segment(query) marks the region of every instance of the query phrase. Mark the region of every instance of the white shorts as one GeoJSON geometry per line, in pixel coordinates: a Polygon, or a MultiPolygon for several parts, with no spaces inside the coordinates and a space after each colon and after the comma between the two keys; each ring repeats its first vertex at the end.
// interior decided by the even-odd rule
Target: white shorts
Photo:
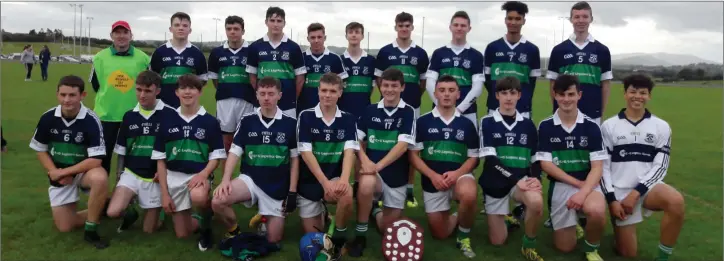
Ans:
{"type": "MultiPolygon", "coordinates": [[[[522,115],[521,116],[527,119],[530,119],[531,113],[529,112],[518,112],[522,115]]],[[[488,113],[488,115],[492,115],[495,111],[496,110],[490,110],[489,108],[488,113]]]]}
{"type": "Polygon", "coordinates": [[[60,187],[49,186],[48,191],[50,202],[51,207],[57,207],[77,202],[80,201],[79,190],[84,191],[80,188],[81,184],[81,181],[85,173],[81,173],[76,175],[73,179],[72,183],[64,186],[60,187]]]}
{"type": "MultiPolygon", "coordinates": [[[[188,174],[171,170],[167,170],[167,181],[168,191],[175,205],[176,212],[180,212],[189,209],[191,209],[192,205],[190,194],[190,190],[188,189],[188,185],[190,181],[194,176],[199,174],[188,174]]],[[[209,183],[209,187],[211,187],[211,183],[209,183]]]]}
{"type": "Polygon", "coordinates": [[[464,117],[468,119],[471,120],[476,128],[477,130],[477,113],[470,113],[468,114],[463,114],[463,118],[464,117]]]}
{"type": "MultiPolygon", "coordinates": [[[[318,216],[324,212],[324,206],[322,201],[314,201],[307,199],[300,195],[298,195],[297,200],[297,206],[299,210],[299,214],[301,218],[312,218],[318,216]]],[[[334,178],[329,181],[335,181],[339,180],[339,178],[334,178]]]]}
{"type": "Polygon", "coordinates": [[[487,214],[492,215],[506,215],[510,213],[510,200],[513,200],[516,205],[523,204],[515,199],[514,194],[518,189],[516,184],[509,192],[505,197],[501,198],[496,198],[488,195],[484,195],[485,199],[485,209],[487,214]]]}
{"type": "Polygon", "coordinates": [[[160,184],[156,183],[151,180],[145,180],[126,170],[121,175],[116,187],[120,187],[122,186],[128,188],[136,194],[139,202],[139,206],[143,209],[159,208],[162,206],[160,198],[161,195],[160,184]]]}
{"type": "Polygon", "coordinates": [[[376,187],[382,188],[380,190],[376,190],[374,196],[375,200],[382,200],[385,207],[389,208],[400,209],[404,209],[406,197],[406,186],[401,186],[397,188],[393,188],[388,186],[383,180],[379,174],[377,174],[377,180],[378,184],[376,187]]]}
{"type": "Polygon", "coordinates": [[[228,99],[219,100],[216,105],[217,109],[217,118],[220,124],[221,132],[231,133],[235,132],[237,126],[240,121],[241,117],[246,114],[254,111],[254,106],[250,103],[241,99],[237,98],[226,98],[228,99]]]}
{"type": "MultiPolygon", "coordinates": [[[[551,197],[550,215],[552,224],[554,230],[559,230],[565,228],[574,226],[578,224],[578,217],[583,215],[583,210],[578,211],[573,209],[568,209],[566,204],[573,195],[580,190],[566,183],[560,182],[551,182],[551,186],[554,186],[552,193],[548,196],[551,197]]],[[[593,193],[597,192],[603,194],[601,191],[600,186],[596,186],[593,193]]]]}
{"type": "Polygon", "coordinates": [[[297,118],[296,109],[297,108],[291,108],[293,109],[284,110],[283,113],[284,114],[295,119],[297,118]]]}
{"type": "MultiPolygon", "coordinates": [[[[440,191],[432,193],[423,191],[423,199],[425,206],[425,213],[433,213],[437,212],[448,211],[451,207],[450,201],[455,199],[454,190],[454,186],[445,191],[440,191]]],[[[471,178],[475,181],[475,177],[471,173],[465,174],[459,177],[457,181],[463,178],[471,178]]]]}
{"type": "MultiPolygon", "coordinates": [[[[654,211],[647,209],[643,208],[643,203],[648,193],[647,194],[641,195],[633,210],[633,213],[624,220],[619,220],[614,218],[616,226],[625,226],[639,223],[643,221],[644,217],[648,217],[652,215],[654,211]]],[[[634,190],[633,188],[615,188],[614,191],[615,196],[618,201],[622,201],[630,192],[634,190]]],[[[650,187],[649,192],[657,185],[664,182],[659,182],[650,187]]]]}
{"type": "Polygon", "coordinates": [[[249,190],[251,196],[250,200],[243,202],[243,205],[248,208],[252,208],[256,204],[258,203],[259,214],[263,216],[267,216],[284,217],[282,206],[283,204],[283,200],[277,200],[269,196],[261,189],[257,187],[251,177],[245,174],[241,174],[236,178],[243,181],[246,185],[249,190]]]}

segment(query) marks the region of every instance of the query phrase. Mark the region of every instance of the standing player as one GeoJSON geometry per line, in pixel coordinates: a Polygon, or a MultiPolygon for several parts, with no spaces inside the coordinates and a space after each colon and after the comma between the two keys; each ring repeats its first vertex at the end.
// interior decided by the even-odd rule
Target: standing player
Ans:
{"type": "Polygon", "coordinates": [[[471,247],[469,234],[475,219],[475,212],[477,196],[477,187],[472,172],[478,164],[478,157],[479,139],[474,123],[463,117],[456,107],[461,94],[458,84],[458,79],[451,75],[444,75],[436,79],[436,86],[433,92],[438,104],[430,113],[426,113],[416,120],[416,145],[412,149],[410,158],[411,162],[422,174],[423,200],[433,237],[437,239],[444,239],[451,235],[457,226],[457,247],[461,249],[465,257],[474,258],[475,254],[471,247]],[[458,212],[450,213],[450,202],[453,198],[459,202],[458,212]]]}
{"type": "Polygon", "coordinates": [[[178,87],[178,79],[183,75],[190,73],[198,75],[203,82],[206,82],[207,65],[206,58],[201,50],[192,44],[188,37],[191,32],[191,20],[188,14],[182,12],[178,12],[171,15],[169,31],[172,33],[172,39],[157,48],[152,55],[150,65],[150,69],[162,76],[162,85],[159,97],[164,103],[174,108],[180,107],[179,99],[176,94],[176,90],[178,87]]]}
{"type": "Polygon", "coordinates": [[[217,117],[220,122],[220,126],[223,136],[225,150],[228,151],[231,145],[233,137],[233,133],[240,120],[240,116],[252,112],[257,103],[253,88],[250,83],[248,74],[245,69],[249,48],[249,43],[243,39],[244,31],[244,20],[238,16],[228,16],[225,21],[225,29],[228,40],[221,46],[215,48],[210,52],[208,63],[209,71],[206,78],[211,79],[216,88],[217,112],[217,117]]]}
{"type": "Polygon", "coordinates": [[[179,77],[179,88],[175,91],[181,102],[181,106],[176,109],[176,113],[166,115],[161,123],[156,139],[152,155],[152,159],[157,161],[158,178],[161,189],[161,200],[164,210],[173,216],[174,229],[178,238],[184,238],[190,236],[197,228],[201,232],[198,247],[200,251],[205,251],[212,246],[211,218],[212,214],[210,206],[209,192],[211,188],[212,173],[218,165],[220,159],[226,158],[218,122],[215,117],[207,113],[199,101],[204,83],[197,75],[187,74],[179,77]],[[193,205],[201,215],[198,222],[192,218],[190,209],[193,205]]]}
{"type": "Polygon", "coordinates": [[[482,92],[483,84],[485,80],[483,66],[483,54],[468,44],[465,38],[471,29],[469,15],[464,11],[458,11],[452,16],[449,28],[452,34],[452,41],[447,45],[437,49],[433,52],[429,68],[426,75],[427,84],[427,91],[433,103],[437,105],[437,100],[434,94],[436,86],[436,80],[441,75],[452,75],[457,82],[462,100],[457,99],[457,110],[473,122],[474,126],[477,124],[477,106],[475,102],[482,92]]]}
{"type": "Polygon", "coordinates": [[[371,95],[374,84],[373,83],[375,77],[374,73],[375,69],[375,57],[367,54],[360,46],[361,42],[364,38],[364,26],[357,22],[351,22],[345,28],[345,35],[348,42],[348,47],[345,51],[342,58],[345,70],[348,76],[345,83],[346,85],[340,101],[338,105],[342,111],[350,113],[356,117],[359,117],[363,110],[371,104],[371,95]]]}
{"type": "MultiPolygon", "coordinates": [[[[414,108],[415,113],[414,118],[419,118],[422,93],[425,89],[426,72],[429,65],[429,60],[427,52],[412,41],[411,34],[414,29],[413,20],[413,16],[405,11],[395,16],[395,30],[397,33],[397,38],[391,43],[381,48],[378,53],[375,68],[375,76],[380,77],[383,72],[389,68],[395,68],[401,71],[404,76],[404,91],[401,97],[406,103],[414,108]]],[[[413,193],[413,189],[415,169],[409,167],[408,180],[406,194],[406,200],[407,206],[412,208],[417,207],[418,203],[413,193]]],[[[378,77],[376,85],[381,86],[381,81],[378,77]]]]}
{"type": "Polygon", "coordinates": [[[282,96],[278,106],[287,115],[296,118],[296,103],[304,85],[306,69],[302,52],[298,44],[287,37],[283,31],[285,24],[285,11],[278,7],[269,7],[266,12],[266,17],[265,21],[268,31],[263,37],[250,45],[248,55],[246,70],[249,75],[252,86],[257,89],[256,80],[264,77],[270,76],[280,80],[282,96]]]}
{"type": "Polygon", "coordinates": [[[108,248],[109,243],[101,239],[97,233],[97,229],[107,197],[107,174],[101,166],[101,158],[105,156],[105,147],[102,128],[99,118],[89,109],[81,103],[86,94],[84,87],[84,81],[76,76],[70,75],[61,78],[57,86],[57,97],[59,105],[47,111],[41,116],[29,147],[36,151],[39,162],[46,169],[50,185],[48,192],[55,226],[61,232],[69,232],[78,227],[85,226],[84,240],[98,249],[108,248]],[[77,203],[80,199],[79,189],[86,191],[90,189],[88,201],[88,209],[76,212],[77,203]]]}
{"type": "Polygon", "coordinates": [[[356,236],[349,248],[350,256],[357,257],[361,256],[366,246],[366,234],[371,210],[373,218],[377,221],[377,227],[381,231],[390,223],[400,218],[405,205],[405,185],[408,179],[406,175],[410,168],[409,158],[405,155],[409,145],[415,145],[414,108],[406,103],[400,96],[406,86],[403,72],[394,68],[388,68],[380,76],[380,91],[383,97],[377,104],[373,104],[367,107],[358,120],[357,135],[361,143],[358,157],[361,163],[357,195],[357,218],[356,236]],[[380,210],[377,204],[372,204],[374,199],[382,199],[384,203],[384,210],[380,210]]]}
{"type": "Polygon", "coordinates": [[[602,132],[605,144],[609,152],[610,160],[604,163],[604,178],[610,212],[614,219],[615,248],[619,254],[629,258],[637,257],[637,247],[636,224],[642,222],[644,216],[648,216],[654,211],[664,212],[660,227],[660,242],[658,246],[658,257],[654,260],[661,261],[668,260],[682,228],[684,220],[684,198],[675,188],[662,182],[669,166],[669,157],[671,141],[671,128],[667,122],[650,113],[645,107],[650,98],[654,84],[651,79],[644,75],[631,75],[624,79],[624,98],[627,106],[619,114],[608,119],[602,124],[602,132]]]}
{"type": "Polygon", "coordinates": [[[510,199],[528,208],[525,217],[525,233],[522,240],[521,252],[526,260],[535,261],[542,261],[536,250],[536,239],[538,227],[541,221],[543,204],[542,187],[540,180],[540,164],[535,158],[538,142],[538,136],[535,124],[516,110],[517,104],[522,95],[521,84],[517,77],[509,76],[496,80],[495,96],[501,105],[493,113],[481,119],[480,127],[481,147],[480,157],[485,159],[484,168],[479,180],[484,195],[487,214],[489,237],[493,245],[503,245],[508,237],[507,215],[509,211],[509,203],[510,199]]]}
{"type": "Polygon", "coordinates": [[[304,62],[307,73],[305,77],[305,81],[304,86],[298,100],[297,109],[297,113],[315,106],[319,103],[318,90],[320,84],[319,81],[323,74],[330,72],[334,73],[340,76],[342,80],[347,79],[347,73],[344,68],[341,58],[336,54],[329,51],[324,44],[326,40],[325,27],[319,23],[311,23],[307,29],[308,35],[307,39],[310,44],[310,48],[304,53],[304,62]]]}
{"type": "Polygon", "coordinates": [[[172,108],[167,106],[160,100],[156,98],[160,92],[161,76],[151,71],[143,71],[136,78],[136,94],[138,102],[135,108],[125,113],[123,117],[114,151],[118,154],[118,173],[122,173],[114,191],[107,212],[109,217],[114,218],[124,215],[122,222],[118,229],[119,232],[127,229],[137,220],[139,215],[135,208],[129,205],[132,199],[137,196],[140,207],[146,210],[143,226],[143,232],[150,233],[156,229],[161,207],[161,191],[157,179],[157,163],[151,158],[156,136],[162,119],[176,112],[172,108]]]}
{"type": "Polygon", "coordinates": [[[322,217],[325,202],[337,204],[335,219],[335,229],[331,239],[334,244],[333,254],[337,259],[341,254],[341,250],[346,240],[347,219],[353,212],[353,192],[349,182],[350,177],[355,161],[355,151],[360,149],[356,133],[356,117],[339,109],[336,103],[343,93],[342,80],[336,73],[324,73],[319,80],[318,96],[320,101],[314,108],[305,110],[300,113],[297,130],[298,134],[299,151],[303,160],[301,165],[298,189],[299,193],[298,204],[305,233],[318,232],[326,226],[322,217]]]}
{"type": "Polygon", "coordinates": [[[272,243],[279,244],[283,237],[285,216],[293,212],[296,208],[299,162],[296,138],[296,120],[289,115],[283,114],[281,109],[277,105],[282,96],[280,80],[267,76],[258,81],[256,93],[260,106],[253,113],[245,114],[237,128],[228,158],[225,164],[223,177],[221,182],[214,192],[212,207],[227,230],[224,238],[230,238],[241,233],[232,204],[243,202],[246,208],[258,203],[259,213],[267,219],[267,240],[272,243]],[[233,171],[243,155],[239,176],[232,179],[233,171]]]}
{"type": "Polygon", "coordinates": [[[553,88],[555,81],[560,74],[568,74],[577,76],[580,80],[583,95],[580,100],[579,106],[582,113],[591,118],[600,125],[602,115],[605,111],[610,93],[610,81],[613,77],[612,72],[611,57],[608,47],[596,39],[587,31],[593,19],[591,6],[586,2],[582,1],[573,5],[570,12],[570,21],[573,25],[574,33],[565,41],[555,46],[551,53],[546,77],[551,80],[551,89],[550,93],[554,104],[554,112],[558,107],[553,88]]]}
{"type": "Polygon", "coordinates": [[[599,185],[602,177],[603,163],[608,157],[604,148],[600,129],[598,124],[578,110],[577,106],[582,94],[580,84],[577,77],[572,75],[561,75],[556,81],[554,88],[556,100],[560,106],[553,115],[542,121],[539,126],[539,145],[536,157],[541,161],[541,167],[548,175],[550,182],[548,195],[553,229],[554,244],[559,251],[566,252],[573,251],[577,243],[576,226],[579,213],[585,215],[587,219],[584,250],[588,261],[602,260],[597,251],[604,228],[605,223],[606,201],[599,185]]]}

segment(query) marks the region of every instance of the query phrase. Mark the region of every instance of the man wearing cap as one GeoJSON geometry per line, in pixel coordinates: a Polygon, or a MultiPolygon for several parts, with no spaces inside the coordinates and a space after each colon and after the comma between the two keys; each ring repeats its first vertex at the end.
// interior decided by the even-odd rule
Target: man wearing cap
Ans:
{"type": "Polygon", "coordinates": [[[103,167],[110,175],[110,169],[112,153],[119,129],[125,112],[134,108],[137,102],[135,94],[135,79],[138,74],[150,67],[150,57],[141,50],[133,47],[130,43],[133,37],[130,26],[126,21],[118,21],[112,24],[110,36],[113,42],[112,46],[99,51],[93,58],[90,80],[93,88],[96,92],[94,110],[101,122],[106,149],[106,156],[101,163],[103,167]]]}

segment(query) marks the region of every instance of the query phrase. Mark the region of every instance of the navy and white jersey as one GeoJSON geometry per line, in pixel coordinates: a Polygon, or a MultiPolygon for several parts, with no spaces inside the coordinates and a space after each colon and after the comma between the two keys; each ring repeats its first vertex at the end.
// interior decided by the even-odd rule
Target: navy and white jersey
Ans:
{"type": "MultiPolygon", "coordinates": [[[[437,108],[433,108],[432,111],[421,116],[416,120],[415,129],[416,137],[415,135],[416,145],[410,150],[418,150],[420,157],[430,169],[441,175],[449,171],[454,171],[458,169],[469,159],[478,157],[479,140],[474,123],[462,116],[456,109],[454,115],[450,120],[446,120],[442,117],[437,108]]],[[[422,187],[425,192],[433,193],[438,192],[430,179],[426,176],[422,174],[422,187]]]]}
{"type": "Polygon", "coordinates": [[[240,172],[251,177],[255,184],[268,195],[277,200],[284,200],[289,191],[291,170],[290,159],[298,156],[296,131],[297,121],[292,117],[282,113],[281,109],[277,108],[274,118],[265,120],[260,112],[260,108],[256,108],[256,110],[243,116],[234,135],[233,142],[229,151],[242,158],[240,172]]]}
{"type": "Polygon", "coordinates": [[[222,135],[218,121],[215,117],[207,113],[202,105],[196,114],[189,119],[181,113],[181,107],[177,108],[174,113],[167,114],[161,122],[160,128],[157,134],[151,159],[156,160],[165,160],[167,169],[173,171],[184,173],[190,175],[196,174],[202,171],[207,165],[210,160],[225,159],[226,155],[221,135],[222,135]]]}
{"type": "MultiPolygon", "coordinates": [[[[459,50],[449,44],[435,50],[432,55],[426,77],[432,81],[437,79],[442,75],[448,75],[453,76],[456,80],[460,90],[460,99],[458,99],[457,104],[469,104],[463,114],[477,113],[477,108],[476,101],[478,97],[482,92],[482,86],[485,80],[484,73],[484,56],[476,49],[467,44],[459,50]],[[471,97],[467,97],[473,88],[474,84],[478,89],[471,97]]],[[[427,89],[431,97],[434,90],[427,89]]]]}
{"type": "Polygon", "coordinates": [[[655,184],[663,180],[667,173],[669,163],[671,140],[671,129],[668,123],[652,114],[647,110],[641,120],[637,122],[631,122],[626,117],[623,109],[619,114],[608,119],[601,126],[604,143],[611,159],[604,162],[604,174],[607,192],[613,192],[612,188],[624,188],[628,189],[635,188],[643,195],[655,184]]]}
{"type": "Polygon", "coordinates": [[[509,76],[515,77],[520,81],[522,90],[521,97],[516,106],[519,112],[532,112],[532,102],[537,78],[541,76],[541,65],[539,48],[531,42],[523,37],[516,43],[512,44],[508,42],[506,36],[488,44],[485,50],[485,72],[487,79],[487,89],[489,94],[487,100],[487,109],[494,110],[499,107],[499,103],[495,96],[496,91],[495,87],[497,80],[509,76]]]}
{"type": "MultiPolygon", "coordinates": [[[[583,94],[577,105],[581,111],[588,116],[595,119],[601,117],[603,113],[601,110],[603,105],[602,94],[601,81],[613,79],[612,71],[611,56],[608,47],[596,40],[589,33],[586,44],[581,45],[575,44],[575,35],[571,35],[569,39],[555,46],[552,50],[550,57],[546,78],[554,80],[560,75],[565,74],[578,76],[583,94]]],[[[554,99],[554,111],[559,107],[554,99]]]]}
{"type": "MultiPolygon", "coordinates": [[[[371,161],[376,163],[383,159],[398,142],[405,142],[411,145],[415,145],[415,121],[414,108],[401,100],[395,108],[385,108],[383,99],[379,103],[369,105],[358,119],[357,128],[358,139],[366,143],[365,153],[371,161]]],[[[399,187],[407,184],[410,163],[407,156],[405,154],[378,173],[389,187],[399,187]]]]}
{"type": "Polygon", "coordinates": [[[393,41],[392,43],[385,46],[380,49],[377,55],[374,75],[380,77],[385,70],[391,67],[398,69],[403,73],[404,77],[405,87],[401,97],[405,102],[414,108],[420,108],[422,93],[422,89],[419,82],[426,79],[426,72],[429,65],[429,58],[426,51],[412,42],[408,48],[404,50],[398,46],[397,41],[393,41]]]}
{"type": "Polygon", "coordinates": [[[297,104],[297,112],[315,107],[319,102],[318,90],[320,83],[320,78],[326,73],[331,72],[336,74],[343,80],[347,78],[347,73],[344,68],[343,62],[339,56],[325,48],[324,52],[318,57],[313,54],[309,49],[304,54],[304,61],[306,69],[305,82],[297,104]]]}
{"type": "Polygon", "coordinates": [[[246,67],[246,72],[256,75],[260,79],[266,76],[270,76],[278,79],[281,83],[282,97],[279,102],[279,107],[283,110],[295,109],[297,100],[296,93],[296,76],[305,74],[307,72],[304,63],[303,54],[299,45],[284,35],[278,45],[274,46],[267,35],[265,35],[250,45],[246,67]]]}
{"type": "MultiPolygon", "coordinates": [[[[67,119],[62,116],[61,106],[59,105],[47,111],[41,116],[29,145],[30,148],[38,152],[48,152],[56,168],[67,168],[75,165],[89,158],[97,158],[101,159],[106,156],[106,151],[103,134],[103,130],[99,119],[94,112],[81,104],[80,112],[73,119],[67,119]]],[[[60,187],[64,186],[57,182],[53,181],[49,179],[51,186],[60,187]]]]}
{"type": "Polygon", "coordinates": [[[202,80],[206,80],[207,66],[206,57],[200,49],[189,42],[182,50],[175,49],[169,41],[156,49],[152,55],[150,65],[150,69],[162,76],[161,92],[158,96],[164,103],[174,108],[180,107],[180,102],[175,92],[178,87],[178,78],[183,75],[189,73],[198,75],[202,80]]]}
{"type": "Polygon", "coordinates": [[[374,74],[375,70],[375,57],[367,54],[364,50],[357,61],[346,50],[342,56],[344,66],[348,76],[345,82],[345,87],[341,98],[338,104],[341,110],[352,114],[358,117],[366,107],[371,104],[371,95],[376,77],[374,74]]]}
{"type": "MultiPolygon", "coordinates": [[[[537,160],[535,156],[537,152],[538,142],[538,136],[536,127],[532,120],[525,118],[516,110],[515,121],[509,125],[504,119],[498,108],[491,114],[480,119],[480,129],[479,133],[481,142],[480,157],[494,156],[497,157],[502,165],[510,170],[515,177],[534,177],[531,173],[531,164],[537,160]]],[[[482,173],[479,179],[479,183],[485,194],[498,198],[503,198],[517,184],[511,183],[511,179],[501,174],[490,161],[485,161],[482,173]]]]}
{"type": "MultiPolygon", "coordinates": [[[[538,160],[552,162],[569,175],[585,182],[591,167],[590,161],[606,160],[609,156],[603,144],[601,131],[599,125],[579,110],[577,114],[576,123],[570,128],[563,126],[557,110],[553,115],[543,120],[539,125],[539,140],[538,151],[536,155],[538,160]]],[[[557,180],[548,174],[548,178],[553,181],[557,180]]]]}
{"type": "Polygon", "coordinates": [[[124,170],[144,179],[153,179],[157,170],[157,162],[151,158],[155,143],[155,138],[159,130],[162,119],[169,117],[176,113],[174,109],[167,105],[158,99],[155,108],[147,115],[142,114],[140,104],[133,109],[125,113],[118,134],[114,152],[120,155],[124,156],[124,170]]]}
{"type": "Polygon", "coordinates": [[[218,83],[216,89],[216,93],[215,97],[217,101],[232,98],[238,98],[257,106],[258,102],[256,98],[255,92],[250,83],[249,77],[246,71],[247,57],[249,49],[249,41],[244,41],[241,47],[235,50],[230,47],[226,41],[222,46],[214,47],[209,55],[208,64],[208,72],[207,77],[209,80],[216,79],[218,83]]]}
{"type": "MultiPolygon", "coordinates": [[[[299,116],[297,129],[298,133],[298,149],[300,153],[305,152],[311,152],[314,156],[317,162],[327,179],[339,178],[342,174],[343,168],[344,152],[350,149],[355,150],[359,150],[359,145],[356,133],[356,117],[337,108],[334,119],[330,122],[326,122],[319,104],[313,108],[302,111],[299,116]]],[[[303,159],[300,163],[300,170],[298,186],[298,194],[311,201],[318,201],[322,199],[324,195],[324,191],[322,186],[308,167],[303,159]]]]}

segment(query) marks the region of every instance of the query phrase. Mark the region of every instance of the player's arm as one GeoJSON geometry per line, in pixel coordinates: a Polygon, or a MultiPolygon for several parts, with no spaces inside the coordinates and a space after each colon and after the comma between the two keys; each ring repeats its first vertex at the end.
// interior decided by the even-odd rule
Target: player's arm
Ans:
{"type": "Polygon", "coordinates": [[[459,111],[463,112],[467,110],[472,104],[473,100],[477,99],[482,93],[483,89],[483,85],[485,81],[485,76],[483,62],[484,64],[484,57],[478,56],[475,60],[471,61],[472,65],[470,71],[472,75],[472,84],[470,92],[465,96],[461,103],[457,107],[459,111]]]}
{"type": "Polygon", "coordinates": [[[322,170],[315,156],[314,157],[313,149],[311,128],[305,119],[307,112],[300,114],[297,124],[297,135],[298,139],[297,146],[298,151],[302,159],[305,163],[310,171],[314,176],[320,184],[324,185],[328,183],[329,179],[325,175],[322,170]]]}
{"type": "Polygon", "coordinates": [[[348,182],[352,172],[354,168],[355,160],[355,152],[360,150],[360,147],[356,133],[357,125],[356,127],[356,122],[351,123],[345,131],[346,138],[343,155],[342,169],[341,178],[344,182],[348,182]]]}
{"type": "Polygon", "coordinates": [[[116,174],[118,180],[124,169],[124,160],[127,151],[128,143],[127,145],[128,129],[128,121],[125,113],[122,122],[120,126],[115,146],[114,147],[114,151],[117,155],[117,163],[116,174]]]}
{"type": "Polygon", "coordinates": [[[228,153],[223,170],[222,182],[227,181],[228,183],[235,172],[236,166],[244,152],[244,137],[248,137],[247,131],[242,127],[246,125],[243,124],[244,118],[242,117],[241,121],[237,126],[233,138],[233,140],[228,153]]]}
{"type": "Polygon", "coordinates": [[[494,94],[494,91],[491,90],[492,79],[491,74],[492,60],[493,62],[492,55],[493,51],[491,45],[492,44],[488,44],[484,52],[483,62],[484,68],[483,70],[485,79],[484,84],[485,89],[488,91],[488,95],[494,94]]]}
{"type": "Polygon", "coordinates": [[[541,164],[539,160],[535,156],[538,150],[538,135],[537,131],[534,126],[532,130],[529,134],[528,145],[531,150],[530,157],[531,155],[531,164],[529,170],[528,177],[537,178],[535,179],[541,180],[541,164]]]}
{"type": "Polygon", "coordinates": [[[209,145],[209,149],[210,151],[207,165],[201,172],[197,173],[207,179],[218,166],[221,159],[226,159],[227,155],[224,146],[222,137],[222,133],[218,124],[210,124],[211,128],[207,128],[211,131],[207,137],[207,141],[209,145]]]}
{"type": "Polygon", "coordinates": [[[601,131],[599,126],[597,125],[591,128],[592,134],[589,138],[589,147],[588,145],[589,152],[590,170],[584,183],[580,190],[589,193],[600,184],[603,174],[603,162],[608,159],[608,153],[603,142],[601,131]]]}
{"type": "Polygon", "coordinates": [[[655,184],[661,181],[665,178],[669,166],[669,162],[671,141],[671,130],[668,124],[658,126],[656,146],[656,152],[652,166],[647,172],[645,176],[640,179],[639,183],[635,188],[636,193],[643,195],[655,184]]]}
{"type": "Polygon", "coordinates": [[[50,143],[49,129],[50,129],[46,115],[42,116],[37,125],[29,146],[32,149],[36,151],[37,158],[41,164],[46,170],[48,172],[58,169],[53,162],[48,151],[48,143],[50,143]]]}
{"type": "Polygon", "coordinates": [[[614,131],[609,130],[611,124],[606,124],[605,122],[601,127],[602,137],[605,149],[607,153],[607,158],[603,161],[601,185],[602,190],[608,203],[610,204],[615,201],[617,201],[615,197],[613,183],[612,185],[611,166],[611,154],[613,150],[613,143],[611,138],[614,131]]]}
{"type": "Polygon", "coordinates": [[[296,194],[297,190],[299,175],[299,154],[297,146],[297,139],[293,130],[291,133],[286,134],[291,137],[289,142],[290,160],[290,185],[289,190],[290,194],[292,193],[296,194]]]}
{"type": "Polygon", "coordinates": [[[212,51],[209,56],[208,61],[208,71],[206,75],[207,80],[211,80],[215,88],[218,88],[218,80],[219,66],[219,62],[218,60],[219,58],[214,49],[212,51]]]}
{"type": "Polygon", "coordinates": [[[194,68],[198,77],[202,80],[204,85],[206,85],[208,78],[207,80],[208,67],[206,57],[200,52],[197,56],[198,61],[194,63],[194,68]]]}
{"type": "Polygon", "coordinates": [[[531,69],[530,76],[529,74],[530,79],[529,80],[531,88],[534,94],[535,92],[535,88],[537,83],[537,79],[542,75],[541,71],[540,52],[536,45],[536,47],[533,50],[531,59],[529,61],[529,66],[531,69]]]}
{"type": "MultiPolygon", "coordinates": [[[[436,176],[441,175],[430,168],[424,161],[419,154],[424,148],[424,138],[420,135],[415,136],[415,144],[408,147],[410,151],[408,158],[409,157],[411,165],[421,173],[432,180],[436,176]]],[[[419,117],[416,121],[416,132],[419,132],[420,128],[425,128],[420,126],[419,117]]]]}
{"type": "Polygon", "coordinates": [[[367,136],[367,125],[366,120],[369,118],[365,116],[363,111],[363,115],[358,116],[357,124],[356,129],[357,127],[356,134],[359,143],[360,149],[357,154],[358,157],[361,163],[367,163],[371,162],[371,161],[366,154],[366,150],[367,144],[366,140],[367,136]]]}
{"type": "Polygon", "coordinates": [[[430,64],[430,60],[426,51],[424,49],[422,50],[423,54],[421,58],[420,56],[417,66],[417,71],[419,75],[420,83],[419,81],[419,86],[421,93],[425,92],[427,83],[426,72],[427,71],[430,64]]]}
{"type": "Polygon", "coordinates": [[[553,88],[556,80],[558,76],[558,70],[559,72],[561,62],[560,59],[562,59],[556,50],[555,47],[551,52],[546,73],[546,78],[550,79],[549,92],[551,99],[552,103],[554,101],[555,93],[553,88]]]}
{"type": "Polygon", "coordinates": [[[246,71],[249,75],[250,83],[255,91],[257,87],[257,81],[258,77],[257,72],[258,72],[259,60],[258,52],[256,49],[256,45],[257,44],[253,43],[249,46],[249,50],[247,54],[247,58],[246,71]]]}
{"type": "Polygon", "coordinates": [[[96,93],[98,92],[100,88],[100,84],[95,70],[95,64],[97,61],[96,62],[94,58],[94,61],[91,68],[90,76],[88,81],[91,83],[92,87],[92,88],[96,93]]]}
{"type": "Polygon", "coordinates": [[[605,48],[601,53],[601,69],[602,75],[601,75],[602,101],[602,108],[601,112],[603,117],[606,108],[609,100],[610,94],[610,90],[611,80],[613,79],[611,57],[608,48],[605,48]]]}
{"type": "Polygon", "coordinates": [[[150,62],[149,67],[148,69],[152,71],[160,74],[163,67],[163,64],[161,54],[160,55],[157,48],[152,54],[150,62]]]}
{"type": "Polygon", "coordinates": [[[302,91],[304,85],[305,79],[305,74],[307,73],[304,58],[303,52],[302,52],[300,47],[297,45],[295,50],[292,51],[290,59],[291,64],[294,69],[294,74],[296,75],[295,80],[296,93],[296,97],[299,97],[302,91]]]}
{"type": "Polygon", "coordinates": [[[166,151],[165,148],[166,142],[165,138],[168,133],[168,129],[162,121],[159,127],[159,131],[155,135],[154,147],[152,153],[151,159],[156,161],[157,165],[157,172],[158,182],[160,186],[161,190],[162,196],[169,196],[167,181],[166,151]]]}
{"type": "Polygon", "coordinates": [[[541,169],[547,173],[550,176],[561,182],[565,183],[580,189],[583,185],[583,181],[581,181],[568,174],[553,163],[552,152],[552,145],[550,141],[550,136],[548,135],[549,131],[547,125],[542,124],[539,128],[539,139],[538,150],[536,154],[536,159],[540,161],[541,169]]]}
{"type": "Polygon", "coordinates": [[[440,63],[439,54],[438,50],[435,50],[432,55],[428,69],[425,75],[426,79],[425,85],[420,85],[425,87],[427,92],[429,96],[432,103],[437,105],[437,101],[434,95],[434,91],[438,77],[439,77],[440,63]]]}
{"type": "Polygon", "coordinates": [[[376,78],[376,84],[377,86],[381,86],[381,78],[380,78],[384,70],[385,70],[389,67],[388,60],[388,56],[384,50],[384,46],[383,48],[379,50],[377,55],[376,57],[374,75],[376,78]]]}
{"type": "Polygon", "coordinates": [[[89,119],[91,124],[87,124],[88,129],[86,134],[88,138],[86,141],[88,158],[75,165],[64,169],[66,173],[62,173],[62,176],[74,175],[75,174],[84,173],[94,168],[100,167],[103,157],[110,157],[113,155],[106,155],[106,148],[104,144],[103,130],[99,119],[94,115],[88,115],[93,119],[89,119]]]}
{"type": "Polygon", "coordinates": [[[341,56],[337,55],[338,59],[339,57],[339,62],[334,65],[336,66],[333,66],[332,71],[338,75],[343,81],[343,85],[345,81],[349,76],[345,68],[345,66],[341,56]]]}

